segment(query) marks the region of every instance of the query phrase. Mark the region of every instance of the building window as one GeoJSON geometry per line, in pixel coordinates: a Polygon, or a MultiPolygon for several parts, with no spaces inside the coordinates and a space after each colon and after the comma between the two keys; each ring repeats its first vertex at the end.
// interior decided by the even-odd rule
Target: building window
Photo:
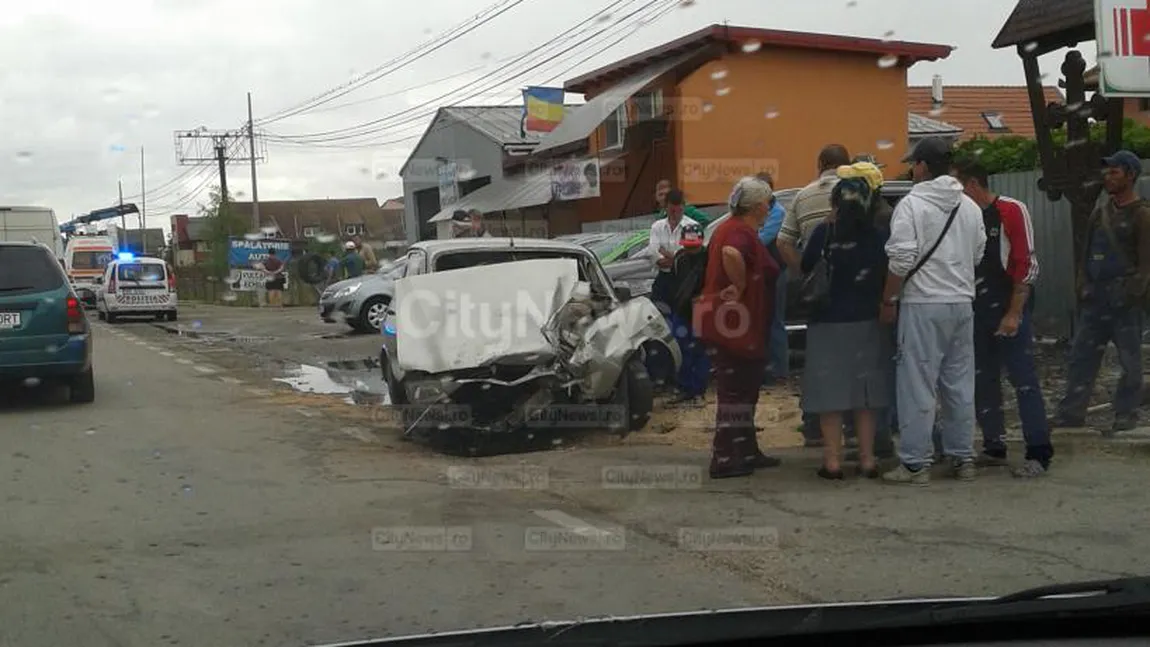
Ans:
{"type": "Polygon", "coordinates": [[[360,235],[364,234],[365,228],[363,224],[350,224],[344,226],[344,233],[349,236],[360,235]]]}
{"type": "Polygon", "coordinates": [[[992,131],[1004,131],[1009,130],[1008,126],[1005,123],[1001,114],[996,112],[985,112],[981,115],[992,131]]]}
{"type": "Polygon", "coordinates": [[[318,236],[320,232],[320,228],[317,226],[307,226],[303,228],[303,236],[306,238],[314,238],[318,236]]]}
{"type": "Polygon", "coordinates": [[[622,147],[624,138],[624,132],[627,126],[627,116],[626,105],[621,105],[605,122],[605,141],[604,148],[609,149],[622,147]]]}
{"type": "Polygon", "coordinates": [[[652,92],[636,96],[635,100],[637,121],[643,121],[657,118],[662,116],[662,107],[663,101],[662,90],[659,89],[652,92]]]}
{"type": "Polygon", "coordinates": [[[1140,98],[1138,102],[1138,110],[1141,112],[1150,112],[1150,98],[1140,98]]]}

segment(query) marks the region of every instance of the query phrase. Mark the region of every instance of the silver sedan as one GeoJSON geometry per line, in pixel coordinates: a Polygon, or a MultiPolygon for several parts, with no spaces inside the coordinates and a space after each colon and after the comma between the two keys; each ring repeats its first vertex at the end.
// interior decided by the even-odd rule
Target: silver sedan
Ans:
{"type": "Polygon", "coordinates": [[[358,332],[379,333],[386,310],[393,297],[395,280],[403,276],[406,269],[406,258],[382,266],[377,272],[333,283],[324,290],[319,300],[319,313],[322,320],[329,323],[342,321],[358,332]]]}

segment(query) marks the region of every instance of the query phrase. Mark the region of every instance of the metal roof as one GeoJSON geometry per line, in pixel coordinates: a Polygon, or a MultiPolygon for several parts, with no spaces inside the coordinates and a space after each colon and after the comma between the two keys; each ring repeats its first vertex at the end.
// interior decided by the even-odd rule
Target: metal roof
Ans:
{"type": "Polygon", "coordinates": [[[455,203],[440,210],[427,222],[439,222],[451,220],[454,211],[476,209],[483,213],[510,210],[549,203],[552,199],[552,192],[549,168],[546,172],[537,172],[495,180],[490,184],[464,196],[455,203]]]}
{"type": "Polygon", "coordinates": [[[936,135],[961,134],[963,129],[948,123],[932,119],[913,113],[908,113],[908,134],[912,136],[921,135],[936,135]]]}
{"type": "Polygon", "coordinates": [[[632,96],[665,75],[705,52],[705,48],[695,48],[641,69],[597,95],[564,119],[555,130],[548,134],[535,149],[536,154],[561,147],[578,141],[585,140],[610,116],[632,96]]]}
{"type": "Polygon", "coordinates": [[[922,60],[935,60],[948,57],[953,48],[949,46],[901,41],[889,41],[838,35],[777,30],[714,24],[662,45],[639,53],[567,81],[564,86],[568,92],[584,93],[591,87],[634,72],[689,49],[696,49],[705,45],[721,43],[737,52],[744,44],[755,42],[761,47],[796,48],[878,55],[897,55],[904,66],[922,60]]]}
{"type": "MultiPolygon", "coordinates": [[[[539,142],[547,133],[528,133],[524,135],[521,130],[524,105],[501,105],[499,106],[448,106],[443,109],[445,114],[473,128],[489,138],[501,144],[522,144],[539,142]]],[[[565,105],[565,118],[582,104],[565,105]]]]}

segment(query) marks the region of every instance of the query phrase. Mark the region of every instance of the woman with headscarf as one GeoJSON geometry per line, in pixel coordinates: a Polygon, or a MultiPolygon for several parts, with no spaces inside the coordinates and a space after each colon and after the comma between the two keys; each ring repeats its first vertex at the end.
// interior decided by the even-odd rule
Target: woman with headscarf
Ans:
{"type": "Polygon", "coordinates": [[[825,273],[824,290],[814,305],[808,324],[805,367],[802,384],[802,410],[818,414],[823,438],[823,464],[817,473],[822,479],[837,480],[844,478],[842,467],[843,416],[852,412],[859,451],[859,474],[867,478],[878,478],[875,453],[876,412],[890,406],[892,395],[889,367],[893,353],[889,333],[879,321],[887,260],[884,247],[890,230],[876,221],[875,201],[881,201],[882,172],[874,165],[866,162],[840,167],[831,197],[832,211],[828,219],[815,227],[802,255],[802,272],[809,277],[816,272],[825,273]]]}
{"type": "Polygon", "coordinates": [[[767,328],[772,317],[775,285],[780,269],[759,239],[758,233],[770,212],[772,193],[769,183],[754,177],[744,177],[736,184],[728,201],[730,215],[713,233],[707,248],[708,257],[703,290],[693,314],[696,334],[708,346],[712,359],[717,390],[716,426],[710,470],[711,479],[751,475],[756,468],[776,467],[780,459],[763,454],[758,448],[754,415],[767,359],[767,328]]]}

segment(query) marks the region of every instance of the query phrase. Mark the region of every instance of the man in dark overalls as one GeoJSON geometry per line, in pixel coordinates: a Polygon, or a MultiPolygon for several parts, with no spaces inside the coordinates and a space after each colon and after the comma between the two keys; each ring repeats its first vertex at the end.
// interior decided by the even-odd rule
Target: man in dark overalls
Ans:
{"type": "Polygon", "coordinates": [[[1103,160],[1103,184],[1107,194],[1096,206],[1089,219],[1086,257],[1079,275],[1079,312],[1069,360],[1066,393],[1059,405],[1053,424],[1058,427],[1085,427],[1086,411],[1106,346],[1110,341],[1115,345],[1122,372],[1113,400],[1114,421],[1104,435],[1132,429],[1138,424],[1137,411],[1142,399],[1141,339],[1147,282],[1150,272],[1150,205],[1139,197],[1135,186],[1143,168],[1139,159],[1133,152],[1122,150],[1103,160]]]}
{"type": "Polygon", "coordinates": [[[1053,453],[1042,391],[1035,364],[1032,322],[1032,286],[1038,276],[1039,266],[1034,251],[1032,222],[1026,205],[1020,201],[990,192],[988,171],[977,163],[960,163],[953,172],[964,187],[964,192],[982,208],[987,240],[983,257],[975,269],[976,291],[974,302],[975,397],[976,417],[983,434],[982,453],[978,461],[983,466],[1006,466],[1007,449],[1001,378],[1003,366],[1015,391],[1026,449],[1025,461],[1012,472],[1018,478],[1031,478],[1043,475],[1049,468],[1053,453]]]}

